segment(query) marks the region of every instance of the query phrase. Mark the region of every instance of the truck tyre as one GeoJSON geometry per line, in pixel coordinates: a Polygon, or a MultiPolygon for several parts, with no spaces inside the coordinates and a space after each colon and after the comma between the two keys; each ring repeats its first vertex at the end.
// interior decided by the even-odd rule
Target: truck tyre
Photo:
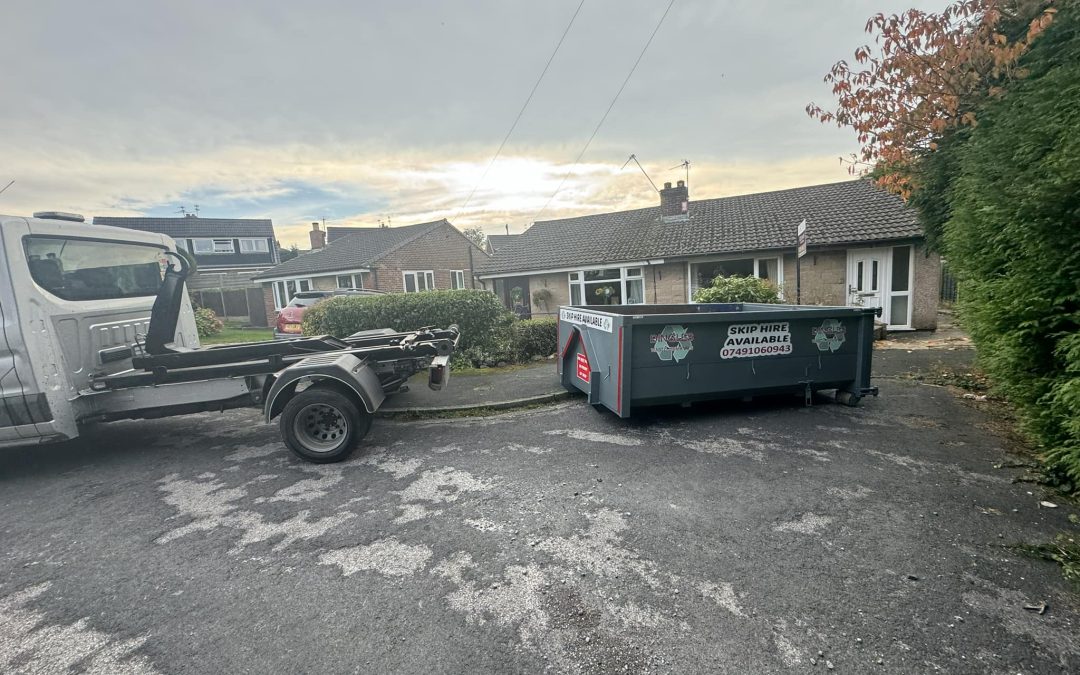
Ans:
{"type": "Polygon", "coordinates": [[[372,422],[372,415],[359,407],[355,401],[335,389],[315,385],[301,392],[288,401],[280,415],[280,432],[285,443],[293,453],[308,461],[316,463],[331,463],[344,460],[352,453],[370,429],[372,422]]]}

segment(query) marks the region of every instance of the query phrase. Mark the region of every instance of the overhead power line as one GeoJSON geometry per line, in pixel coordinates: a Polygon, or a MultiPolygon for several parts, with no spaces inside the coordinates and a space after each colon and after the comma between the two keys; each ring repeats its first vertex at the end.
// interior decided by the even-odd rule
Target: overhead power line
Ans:
{"type": "Polygon", "coordinates": [[[632,161],[636,164],[654,190],[659,193],[659,190],[656,185],[640,163],[636,157],[636,154],[631,154],[620,170],[624,169],[632,161]]]}
{"type": "Polygon", "coordinates": [[[15,180],[13,179],[2,189],[0,189],[0,195],[14,184],[15,180]]]}
{"type": "Polygon", "coordinates": [[[545,212],[556,195],[560,192],[566,181],[579,164],[594,139],[600,130],[617,101],[633,75],[675,2],[675,0],[670,0],[668,5],[642,49],[629,72],[598,123],[571,167],[564,176],[556,189],[548,199],[544,206],[531,218],[532,222],[536,222],[541,215],[545,212]]]}
{"type": "Polygon", "coordinates": [[[581,0],[539,76],[535,82],[528,96],[521,107],[494,155],[490,160],[480,178],[470,192],[467,198],[459,210],[455,220],[463,213],[478,189],[485,179],[491,168],[501,153],[507,143],[541,83],[573,24],[586,1],[581,0]]]}

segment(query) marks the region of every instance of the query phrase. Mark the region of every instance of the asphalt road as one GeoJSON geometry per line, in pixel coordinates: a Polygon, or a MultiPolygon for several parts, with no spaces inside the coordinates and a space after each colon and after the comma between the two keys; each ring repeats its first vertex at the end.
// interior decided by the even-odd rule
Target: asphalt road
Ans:
{"type": "Polygon", "coordinates": [[[880,397],[855,410],[833,404],[804,408],[798,399],[659,411],[628,424],[575,400],[549,409],[481,419],[409,423],[378,419],[366,450],[345,464],[319,467],[293,459],[253,411],[106,425],[73,444],[0,452],[0,672],[201,673],[552,672],[828,672],[1076,672],[1080,666],[1080,601],[1052,565],[1014,554],[1004,543],[1045,540],[1069,526],[1066,508],[1041,509],[1036,488],[1010,482],[1016,470],[993,468],[1007,456],[976,408],[939,388],[885,379],[880,397]],[[1038,601],[1049,605],[1042,615],[1022,607],[1038,601]]]}

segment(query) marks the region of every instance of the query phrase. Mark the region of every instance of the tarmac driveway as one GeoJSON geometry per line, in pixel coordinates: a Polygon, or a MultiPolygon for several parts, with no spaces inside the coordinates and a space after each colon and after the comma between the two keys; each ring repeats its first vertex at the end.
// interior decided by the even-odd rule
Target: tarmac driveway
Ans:
{"type": "Polygon", "coordinates": [[[480,419],[412,423],[378,420],[368,448],[344,465],[316,466],[294,460],[256,414],[245,411],[108,425],[74,444],[0,453],[0,672],[306,672],[775,672],[834,668],[834,672],[1076,672],[1080,663],[1080,603],[1053,566],[1016,555],[1002,544],[1047,538],[1067,527],[1066,508],[1042,509],[1032,486],[1011,483],[1013,471],[993,467],[1006,456],[977,413],[939,388],[885,380],[881,397],[855,409],[830,404],[805,408],[796,399],[659,413],[628,424],[575,400],[549,409],[480,419]],[[1022,607],[1040,601],[1050,608],[1042,615],[1022,607]]]}

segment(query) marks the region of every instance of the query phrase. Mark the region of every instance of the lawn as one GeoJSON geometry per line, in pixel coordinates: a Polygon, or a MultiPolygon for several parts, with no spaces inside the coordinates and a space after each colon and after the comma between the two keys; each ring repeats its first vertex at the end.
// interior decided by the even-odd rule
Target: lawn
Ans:
{"type": "Polygon", "coordinates": [[[268,341],[273,339],[273,328],[243,328],[239,323],[226,322],[222,331],[218,334],[200,339],[203,345],[211,345],[250,342],[268,341]]]}

